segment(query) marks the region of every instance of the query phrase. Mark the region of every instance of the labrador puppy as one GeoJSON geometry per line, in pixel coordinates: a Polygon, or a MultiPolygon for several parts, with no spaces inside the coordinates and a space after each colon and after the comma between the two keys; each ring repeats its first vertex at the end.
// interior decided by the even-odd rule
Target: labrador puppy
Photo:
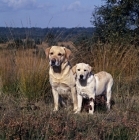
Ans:
{"type": "Polygon", "coordinates": [[[92,74],[91,70],[92,70],[91,66],[89,64],[81,63],[77,63],[72,69],[76,76],[76,86],[77,94],[78,104],[78,108],[76,112],[74,113],[77,113],[81,111],[82,106],[82,102],[83,98],[88,98],[89,100],[89,113],[92,114],[93,114],[94,110],[94,104],[95,96],[100,95],[101,95],[106,92],[107,103],[107,107],[109,111],[110,109],[111,91],[112,86],[113,84],[113,80],[112,76],[108,73],[104,71],[102,71],[96,74],[92,74]]]}
{"type": "MultiPolygon", "coordinates": [[[[48,55],[50,67],[49,72],[49,78],[52,89],[53,96],[54,100],[54,111],[58,111],[58,104],[60,100],[60,97],[64,96],[71,97],[73,102],[73,106],[74,106],[73,110],[76,111],[77,107],[77,98],[75,84],[75,77],[72,70],[70,65],[69,62],[69,58],[71,54],[71,51],[68,49],[64,47],[58,46],[53,46],[49,48],[48,47],[45,51],[47,57],[48,55]]],[[[62,100],[63,105],[65,104],[62,100]]]]}

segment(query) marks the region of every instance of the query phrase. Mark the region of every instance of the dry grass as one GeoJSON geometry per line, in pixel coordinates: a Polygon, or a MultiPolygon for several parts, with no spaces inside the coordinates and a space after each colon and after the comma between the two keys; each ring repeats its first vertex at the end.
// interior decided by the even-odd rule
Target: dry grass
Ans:
{"type": "Polygon", "coordinates": [[[112,110],[107,113],[104,106],[96,106],[94,115],[92,116],[88,114],[84,111],[80,114],[74,115],[71,108],[67,109],[60,108],[60,111],[56,113],[52,112],[53,105],[53,101],[48,78],[48,64],[47,60],[38,57],[31,52],[34,50],[22,50],[16,51],[10,50],[0,50],[0,74],[2,75],[3,87],[3,93],[0,98],[0,139],[5,140],[9,139],[12,140],[57,140],[59,139],[64,140],[68,139],[87,140],[135,140],[139,139],[139,119],[138,115],[139,111],[139,101],[138,96],[139,86],[139,67],[138,69],[139,59],[138,50],[132,46],[113,46],[109,44],[97,44],[96,46],[92,46],[92,51],[88,51],[82,48],[78,52],[74,52],[74,57],[71,61],[73,65],[79,62],[86,62],[93,66],[93,72],[97,72],[103,70],[110,72],[114,78],[114,82],[112,99],[113,103],[112,110]]]}
{"type": "Polygon", "coordinates": [[[118,76],[127,77],[137,76],[134,74],[137,74],[139,68],[138,63],[139,62],[138,59],[139,49],[138,49],[133,46],[122,46],[107,44],[97,44],[93,46],[92,45],[91,50],[88,51],[86,48],[80,48],[80,50],[76,52],[75,58],[73,59],[72,63],[74,64],[78,62],[83,62],[88,63],[93,67],[93,71],[96,72],[104,70],[110,72],[114,77],[120,77],[118,76]]]}
{"type": "Polygon", "coordinates": [[[2,50],[0,53],[0,61],[1,61],[0,65],[1,73],[3,81],[3,90],[6,92],[18,92],[28,97],[29,98],[40,96],[43,92],[42,90],[45,90],[48,82],[48,62],[44,59],[37,57],[34,53],[33,55],[33,50],[17,50],[19,51],[13,50],[2,50]]]}

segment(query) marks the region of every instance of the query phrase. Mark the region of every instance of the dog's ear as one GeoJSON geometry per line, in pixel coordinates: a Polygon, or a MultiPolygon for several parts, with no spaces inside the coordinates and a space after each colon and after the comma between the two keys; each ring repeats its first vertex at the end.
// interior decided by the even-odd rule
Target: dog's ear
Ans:
{"type": "Polygon", "coordinates": [[[49,52],[51,48],[49,48],[51,47],[47,48],[46,47],[45,52],[47,58],[49,56],[49,52]]]}
{"type": "Polygon", "coordinates": [[[72,71],[74,75],[76,72],[76,65],[72,67],[72,71]]]}
{"type": "Polygon", "coordinates": [[[71,51],[68,49],[64,47],[66,54],[66,58],[69,59],[71,55],[71,51]]]}
{"type": "Polygon", "coordinates": [[[88,64],[89,72],[93,71],[92,70],[92,67],[89,65],[88,64]]]}

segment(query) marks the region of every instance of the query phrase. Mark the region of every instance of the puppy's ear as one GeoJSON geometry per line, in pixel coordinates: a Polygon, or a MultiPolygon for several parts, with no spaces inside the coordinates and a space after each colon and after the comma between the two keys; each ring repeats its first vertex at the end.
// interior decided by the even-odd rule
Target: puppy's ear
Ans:
{"type": "Polygon", "coordinates": [[[64,47],[66,54],[66,58],[69,59],[71,55],[71,51],[68,49],[64,47]]]}
{"type": "Polygon", "coordinates": [[[72,71],[74,75],[76,72],[76,65],[72,67],[72,71]]]}
{"type": "Polygon", "coordinates": [[[46,47],[45,52],[47,58],[49,56],[49,52],[51,48],[49,48],[51,47],[47,48],[46,47]]]}

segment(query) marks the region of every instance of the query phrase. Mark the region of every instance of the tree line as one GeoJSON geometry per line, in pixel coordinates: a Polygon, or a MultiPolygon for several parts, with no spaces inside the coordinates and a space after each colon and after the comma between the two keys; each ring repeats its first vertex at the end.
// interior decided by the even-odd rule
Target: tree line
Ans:
{"type": "Polygon", "coordinates": [[[91,22],[92,26],[87,28],[82,27],[76,28],[38,28],[34,27],[30,28],[18,28],[4,27],[0,27],[0,43],[5,42],[12,39],[23,39],[27,38],[27,39],[31,38],[35,40],[36,44],[43,42],[41,41],[46,41],[51,44],[54,44],[55,42],[62,41],[72,41],[77,45],[88,46],[88,44],[91,44],[96,43],[99,41],[105,43],[126,43],[135,44],[139,45],[139,0],[104,0],[105,4],[95,8],[94,12],[92,14],[90,22],[91,22]]]}
{"type": "Polygon", "coordinates": [[[35,27],[29,28],[20,28],[4,27],[0,27],[0,43],[2,43],[6,42],[10,40],[16,40],[18,42],[17,40],[26,39],[34,39],[36,43],[41,43],[43,41],[50,41],[48,42],[55,41],[53,42],[62,41],[73,41],[77,39],[75,38],[86,37],[88,38],[91,37],[94,29],[92,26],[92,28],[90,27],[86,28],[82,27],[76,28],[39,28],[35,27]]]}

